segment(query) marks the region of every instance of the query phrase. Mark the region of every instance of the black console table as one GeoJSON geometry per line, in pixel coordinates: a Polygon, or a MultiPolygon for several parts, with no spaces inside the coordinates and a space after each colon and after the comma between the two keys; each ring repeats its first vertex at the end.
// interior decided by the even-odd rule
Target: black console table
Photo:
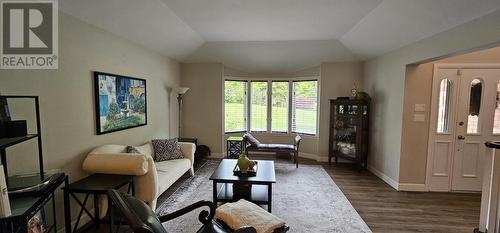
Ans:
{"type": "MultiPolygon", "coordinates": [[[[1,162],[4,166],[4,171],[5,177],[8,177],[7,159],[7,155],[6,150],[7,148],[26,141],[37,138],[38,150],[39,174],[41,174],[41,180],[45,179],[44,178],[44,169],[42,149],[41,128],[40,119],[39,100],[39,96],[13,96],[7,95],[9,96],[0,96],[0,98],[11,99],[32,99],[34,102],[36,122],[36,129],[37,129],[36,133],[30,134],[25,135],[25,136],[9,138],[0,138],[0,158],[1,162]]],[[[9,185],[7,179],[7,187],[9,185]]]]}
{"type": "MultiPolygon", "coordinates": [[[[52,178],[50,183],[46,184],[43,188],[30,193],[26,193],[20,196],[9,196],[9,198],[11,209],[11,215],[8,217],[0,218],[0,233],[14,232],[23,233],[28,232],[28,222],[41,210],[50,202],[53,216],[53,222],[50,226],[47,222],[46,232],[52,232],[57,233],[57,228],[56,205],[54,196],[55,190],[63,184],[67,187],[68,183],[68,177],[63,173],[55,173],[57,174],[47,175],[44,176],[52,178]]],[[[25,182],[22,180],[28,180],[39,179],[40,174],[37,175],[16,179],[15,180],[19,182],[25,182]]],[[[65,204],[62,209],[68,209],[70,207],[65,204]]],[[[10,184],[15,184],[14,179],[12,179],[10,184]]]]}
{"type": "Polygon", "coordinates": [[[100,223],[109,223],[109,232],[113,233],[113,214],[111,206],[111,202],[108,201],[108,212],[109,222],[102,221],[99,215],[99,195],[107,195],[108,190],[113,189],[119,189],[128,184],[128,192],[135,196],[134,181],[133,183],[134,176],[130,175],[95,174],[94,174],[75,182],[64,188],[65,215],[66,223],[65,221],[66,233],[79,232],[83,232],[90,229],[92,226],[99,227],[100,223]],[[75,200],[80,207],[79,215],[78,216],[73,231],[71,227],[70,196],[75,200]],[[84,211],[92,220],[93,224],[88,224],[79,229],[77,229],[84,211]],[[93,216],[86,207],[87,202],[90,195],[93,195],[94,213],[93,216]],[[84,194],[84,198],[83,202],[74,194],[84,194]]]}

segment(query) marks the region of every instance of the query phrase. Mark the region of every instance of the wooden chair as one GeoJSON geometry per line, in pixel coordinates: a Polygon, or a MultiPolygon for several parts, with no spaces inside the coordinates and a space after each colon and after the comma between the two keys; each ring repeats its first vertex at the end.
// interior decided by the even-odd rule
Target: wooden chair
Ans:
{"type": "Polygon", "coordinates": [[[247,133],[243,135],[243,137],[245,148],[245,152],[248,156],[248,152],[252,151],[255,152],[264,152],[287,153],[291,153],[292,157],[296,164],[297,169],[298,167],[298,161],[299,149],[300,143],[302,139],[300,135],[296,135],[294,139],[294,144],[263,144],[256,140],[251,134],[247,133]]]}
{"type": "Polygon", "coordinates": [[[234,231],[230,229],[224,224],[214,220],[214,216],[216,207],[214,203],[209,201],[200,201],[172,213],[160,216],[158,216],[153,212],[151,208],[142,201],[125,193],[114,190],[109,190],[108,195],[113,205],[119,210],[134,233],[167,233],[166,229],[163,227],[162,223],[173,219],[183,215],[201,207],[208,207],[209,211],[203,210],[199,213],[198,220],[204,225],[196,233],[256,233],[256,230],[252,227],[243,227],[234,231]]]}

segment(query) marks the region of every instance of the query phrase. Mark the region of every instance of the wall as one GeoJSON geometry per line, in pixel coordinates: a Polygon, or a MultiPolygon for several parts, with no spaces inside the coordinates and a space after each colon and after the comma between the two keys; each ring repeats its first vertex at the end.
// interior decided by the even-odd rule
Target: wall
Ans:
{"type": "Polygon", "coordinates": [[[485,46],[490,46],[494,43],[498,43],[500,36],[500,11],[496,11],[490,14],[449,30],[391,52],[382,56],[366,61],[364,68],[364,87],[372,95],[371,140],[371,152],[369,160],[370,170],[394,187],[398,188],[399,178],[403,115],[404,85],[406,65],[419,62],[426,59],[433,58],[485,46]]]}
{"type": "Polygon", "coordinates": [[[185,94],[183,103],[182,130],[182,137],[191,137],[198,138],[198,145],[208,145],[212,153],[218,154],[222,153],[222,118],[222,80],[224,67],[219,63],[183,63],[181,66],[181,75],[182,73],[181,85],[185,87],[190,87],[189,91],[185,94]]]}
{"type": "Polygon", "coordinates": [[[341,96],[351,96],[351,90],[354,86],[355,83],[359,91],[363,90],[363,64],[359,62],[346,62],[344,63],[322,63],[321,66],[320,111],[319,130],[318,155],[324,157],[328,156],[329,143],[330,113],[330,105],[329,100],[341,96]]]}
{"type": "MultiPolygon", "coordinates": [[[[82,162],[89,150],[99,145],[111,143],[130,145],[137,145],[145,142],[153,138],[168,138],[176,136],[176,104],[175,97],[168,103],[169,98],[166,88],[179,86],[180,67],[177,62],[137,46],[127,41],[60,12],[59,17],[59,70],[0,70],[0,93],[11,95],[35,95],[40,96],[40,106],[45,165],[47,169],[60,169],[70,176],[70,182],[75,181],[86,175],[81,169],[82,162]],[[95,132],[95,121],[93,79],[92,71],[100,71],[147,79],[148,125],[118,132],[97,136],[95,132]]],[[[25,166],[25,162],[33,159],[32,153],[35,146],[23,145],[8,151],[9,170],[16,168],[29,167],[34,171],[38,168],[30,166],[25,166]]],[[[59,219],[62,219],[62,208],[60,208],[59,219]]],[[[59,203],[62,196],[58,195],[59,203]]],[[[73,218],[78,213],[73,212],[73,218]]]]}
{"type": "Polygon", "coordinates": [[[451,57],[417,65],[411,65],[407,67],[405,83],[405,87],[402,137],[400,181],[400,185],[418,187],[415,185],[419,185],[421,191],[424,186],[426,175],[427,152],[429,131],[432,88],[433,70],[434,64],[453,63],[500,63],[500,47],[493,48],[451,57]],[[414,104],[426,104],[425,118],[425,122],[413,122],[414,104]]]}

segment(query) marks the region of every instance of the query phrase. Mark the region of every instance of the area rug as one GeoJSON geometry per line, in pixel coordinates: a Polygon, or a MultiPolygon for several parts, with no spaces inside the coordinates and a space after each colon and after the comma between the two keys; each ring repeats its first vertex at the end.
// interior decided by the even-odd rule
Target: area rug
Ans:
{"type": "MultiPolygon", "coordinates": [[[[290,232],[353,233],[367,233],[372,232],[324,169],[319,165],[301,165],[296,169],[294,164],[275,162],[277,184],[273,188],[273,214],[285,220],[290,228],[290,232]]],[[[164,202],[160,204],[156,211],[158,215],[175,211],[200,200],[212,200],[212,183],[209,178],[218,165],[218,161],[209,161],[196,172],[195,176],[190,178],[164,202]]],[[[195,211],[163,224],[168,232],[185,233],[194,233],[202,226],[197,220],[199,211],[195,211]]]]}

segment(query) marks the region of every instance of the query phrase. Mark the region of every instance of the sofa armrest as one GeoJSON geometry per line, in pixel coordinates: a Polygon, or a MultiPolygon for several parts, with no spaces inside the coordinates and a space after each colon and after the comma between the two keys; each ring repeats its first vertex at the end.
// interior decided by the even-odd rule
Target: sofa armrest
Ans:
{"type": "Polygon", "coordinates": [[[196,147],[194,143],[184,142],[179,142],[179,143],[183,156],[191,161],[191,166],[193,166],[194,162],[194,156],[196,149],[196,147]]]}
{"type": "Polygon", "coordinates": [[[134,175],[138,176],[146,174],[148,171],[148,156],[140,154],[120,153],[104,153],[100,154],[96,153],[90,153],[85,159],[82,166],[83,170],[89,173],[117,174],[124,175],[134,175]]]}

